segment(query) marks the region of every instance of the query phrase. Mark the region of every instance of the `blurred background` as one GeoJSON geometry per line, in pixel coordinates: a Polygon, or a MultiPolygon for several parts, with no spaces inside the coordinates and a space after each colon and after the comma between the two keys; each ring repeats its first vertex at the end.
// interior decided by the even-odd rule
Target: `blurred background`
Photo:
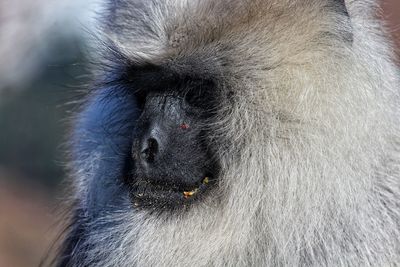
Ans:
{"type": "MultiPolygon", "coordinates": [[[[94,0],[81,1],[77,0],[0,0],[0,179],[0,267],[14,267],[37,266],[41,258],[45,254],[56,235],[57,229],[56,219],[57,205],[61,200],[65,176],[65,142],[68,131],[68,122],[69,112],[74,109],[74,100],[80,95],[79,90],[87,82],[88,49],[89,36],[87,32],[94,27],[94,16],[98,3],[94,0]]],[[[383,0],[381,16],[385,19],[396,44],[400,46],[400,0],[383,0]]]]}
{"type": "Polygon", "coordinates": [[[96,4],[94,0],[0,0],[0,217],[0,267],[15,267],[38,266],[42,256],[45,255],[56,236],[57,229],[56,216],[65,177],[65,142],[68,131],[68,121],[69,113],[74,107],[73,101],[77,98],[78,91],[86,81],[88,32],[93,27],[96,4]]]}

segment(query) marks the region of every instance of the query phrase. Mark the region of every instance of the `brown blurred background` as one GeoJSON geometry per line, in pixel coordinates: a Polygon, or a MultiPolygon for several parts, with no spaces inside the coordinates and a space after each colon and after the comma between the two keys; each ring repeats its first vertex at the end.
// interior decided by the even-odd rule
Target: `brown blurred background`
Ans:
{"type": "Polygon", "coordinates": [[[400,0],[383,0],[381,1],[383,10],[382,13],[383,17],[387,22],[388,27],[389,25],[390,32],[397,46],[397,53],[399,56],[400,40],[400,0]]]}
{"type": "MultiPolygon", "coordinates": [[[[73,100],[77,97],[77,91],[85,82],[87,61],[86,28],[91,28],[93,24],[92,15],[96,5],[95,1],[63,0],[56,1],[44,0],[0,0],[0,57],[3,61],[0,65],[0,267],[20,267],[37,266],[41,258],[45,254],[57,232],[56,215],[65,176],[65,149],[63,145],[68,128],[67,124],[68,111],[74,108],[73,100]]],[[[384,0],[382,15],[387,22],[395,42],[400,48],[400,0],[384,0]]]]}

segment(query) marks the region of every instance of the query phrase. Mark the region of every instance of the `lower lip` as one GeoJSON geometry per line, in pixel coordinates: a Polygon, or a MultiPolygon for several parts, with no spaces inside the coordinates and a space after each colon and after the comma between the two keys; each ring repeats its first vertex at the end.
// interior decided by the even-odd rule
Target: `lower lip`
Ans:
{"type": "Polygon", "coordinates": [[[183,191],[183,192],[165,189],[161,189],[149,184],[143,185],[132,192],[133,202],[134,206],[138,208],[142,207],[151,206],[155,206],[159,205],[164,207],[171,206],[175,207],[181,204],[189,203],[200,195],[206,190],[208,183],[208,179],[204,179],[202,184],[194,190],[190,191],[183,191]]]}

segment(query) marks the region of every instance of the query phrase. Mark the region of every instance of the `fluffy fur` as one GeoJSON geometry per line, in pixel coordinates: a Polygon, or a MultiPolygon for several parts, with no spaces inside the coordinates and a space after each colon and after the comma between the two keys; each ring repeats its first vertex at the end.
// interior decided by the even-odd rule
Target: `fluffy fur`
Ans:
{"type": "MultiPolygon", "coordinates": [[[[218,151],[221,169],[217,190],[185,212],[159,213],[134,210],[120,185],[111,190],[119,175],[114,171],[121,168],[120,156],[128,147],[125,135],[137,115],[125,101],[123,93],[110,93],[116,86],[93,93],[77,123],[72,168],[76,183],[76,215],[69,240],[73,245],[65,257],[64,265],[81,266],[328,266],[395,266],[400,263],[400,151],[399,76],[388,41],[383,37],[381,23],[374,18],[375,2],[366,0],[275,0],[193,0],[138,1],[132,0],[116,0],[106,7],[102,30],[104,43],[113,48],[102,53],[104,61],[109,66],[122,59],[137,63],[148,62],[154,63],[167,62],[178,71],[216,77],[220,88],[232,94],[232,101],[222,102],[218,121],[210,125],[214,134],[211,138],[218,151]],[[110,112],[102,113],[101,105],[108,105],[110,112]],[[92,132],[106,127],[108,134],[92,132]],[[119,59],[110,58],[109,53],[119,54],[119,59]],[[109,200],[121,197],[121,204],[109,200]],[[114,100],[100,101],[111,96],[114,100]],[[106,163],[115,166],[105,168],[106,163]]],[[[100,71],[100,78],[111,75],[100,71]]]]}

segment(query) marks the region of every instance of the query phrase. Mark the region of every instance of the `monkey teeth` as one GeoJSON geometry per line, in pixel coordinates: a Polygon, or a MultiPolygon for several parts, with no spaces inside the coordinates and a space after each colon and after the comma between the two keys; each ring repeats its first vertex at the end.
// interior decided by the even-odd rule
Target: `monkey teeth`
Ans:
{"type": "Polygon", "coordinates": [[[198,188],[195,189],[191,191],[184,191],[183,193],[185,199],[186,197],[186,199],[191,197],[198,192],[198,188]]]}
{"type": "MultiPolygon", "coordinates": [[[[200,188],[195,188],[194,190],[190,191],[184,191],[183,194],[184,198],[187,199],[191,197],[197,193],[198,193],[199,189],[200,188]]],[[[209,178],[207,177],[205,177],[202,182],[203,185],[207,185],[209,182],[209,178]]]]}

